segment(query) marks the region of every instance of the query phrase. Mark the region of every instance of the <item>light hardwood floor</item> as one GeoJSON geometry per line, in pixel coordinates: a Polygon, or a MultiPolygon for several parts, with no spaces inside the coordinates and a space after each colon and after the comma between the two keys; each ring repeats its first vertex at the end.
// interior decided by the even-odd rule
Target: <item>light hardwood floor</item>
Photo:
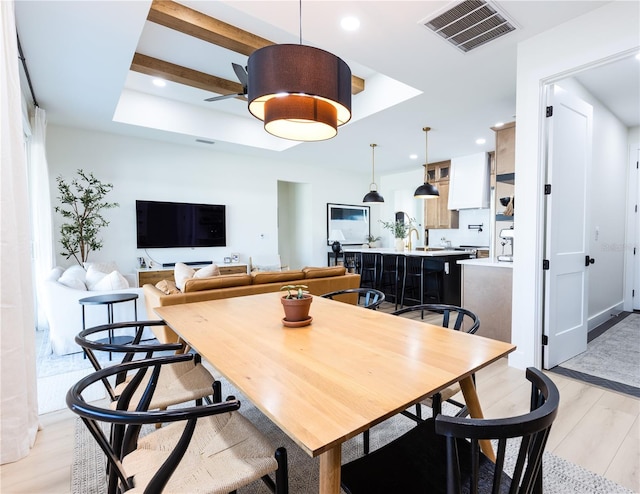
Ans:
{"type": "MultiPolygon", "coordinates": [[[[571,462],[582,466],[636,492],[640,492],[640,400],[552,373],[547,373],[560,389],[561,403],[559,413],[553,426],[547,450],[571,462]]],[[[75,416],[67,410],[41,415],[42,430],[38,434],[35,446],[26,459],[0,467],[0,493],[7,494],[27,493],[32,494],[54,494],[70,492],[71,467],[75,416]]],[[[504,359],[477,373],[478,394],[486,417],[498,417],[522,413],[527,410],[530,388],[523,371],[508,366],[504,359]]]]}

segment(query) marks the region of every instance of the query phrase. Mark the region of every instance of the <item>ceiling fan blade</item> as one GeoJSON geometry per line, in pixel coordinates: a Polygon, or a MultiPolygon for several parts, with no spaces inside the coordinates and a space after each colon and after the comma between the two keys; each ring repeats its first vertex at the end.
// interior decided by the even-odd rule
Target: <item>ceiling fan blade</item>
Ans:
{"type": "Polygon", "coordinates": [[[212,102],[231,98],[235,98],[239,96],[243,96],[246,94],[244,93],[232,93],[234,94],[230,94],[213,97],[205,99],[204,101],[208,102],[212,102]]]}
{"type": "Polygon", "coordinates": [[[248,76],[247,72],[243,67],[238,64],[232,62],[232,66],[237,77],[241,83],[246,92],[246,90],[248,83],[248,76]]]}

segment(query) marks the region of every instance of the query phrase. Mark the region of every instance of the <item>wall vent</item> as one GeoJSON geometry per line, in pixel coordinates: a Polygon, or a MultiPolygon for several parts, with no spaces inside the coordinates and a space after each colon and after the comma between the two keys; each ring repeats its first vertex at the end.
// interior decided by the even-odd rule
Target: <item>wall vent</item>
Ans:
{"type": "Polygon", "coordinates": [[[487,43],[516,29],[514,22],[507,19],[506,15],[498,10],[495,4],[480,0],[465,0],[442,12],[437,13],[435,17],[431,17],[420,21],[423,25],[443,38],[457,48],[465,53],[487,43]]]}
{"type": "Polygon", "coordinates": [[[195,139],[195,141],[199,143],[210,144],[215,144],[215,142],[213,141],[202,139],[200,138],[195,139]]]}

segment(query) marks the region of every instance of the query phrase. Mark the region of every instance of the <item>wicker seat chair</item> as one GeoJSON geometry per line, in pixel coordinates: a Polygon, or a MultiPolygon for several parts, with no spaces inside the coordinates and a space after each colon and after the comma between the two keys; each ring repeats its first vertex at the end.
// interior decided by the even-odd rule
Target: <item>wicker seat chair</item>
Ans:
{"type": "MultiPolygon", "coordinates": [[[[98,326],[81,331],[74,340],[81,346],[96,371],[103,370],[96,352],[107,352],[122,355],[122,364],[136,359],[147,358],[163,353],[183,353],[185,347],[184,343],[147,344],[140,342],[145,327],[166,325],[165,321],[158,320],[154,321],[136,321],[117,323],[98,326]],[[136,328],[135,335],[130,343],[109,343],[108,334],[115,331],[129,328],[136,328]]],[[[202,364],[198,354],[191,360],[164,366],[149,409],[164,409],[169,406],[203,398],[210,402],[219,402],[221,398],[220,384],[202,364]]],[[[113,386],[106,378],[103,382],[110,399],[114,404],[131,378],[125,372],[117,373],[113,386]]]]}
{"type": "Polygon", "coordinates": [[[239,413],[240,402],[230,397],[220,403],[204,404],[199,399],[193,407],[148,411],[163,367],[194,361],[193,353],[125,362],[97,371],[82,379],[69,390],[66,398],[68,407],[81,418],[107,457],[107,489],[109,494],[128,491],[152,494],[168,492],[228,493],[262,478],[272,492],[286,494],[288,490],[286,449],[282,448],[275,450],[264,435],[239,413]],[[135,371],[135,375],[127,385],[118,399],[116,410],[88,403],[82,395],[87,388],[114,375],[135,371]],[[101,423],[111,424],[110,440],[105,434],[101,423]],[[151,433],[141,436],[141,428],[150,424],[151,433]],[[152,425],[165,424],[161,429],[153,430],[152,425]]]}

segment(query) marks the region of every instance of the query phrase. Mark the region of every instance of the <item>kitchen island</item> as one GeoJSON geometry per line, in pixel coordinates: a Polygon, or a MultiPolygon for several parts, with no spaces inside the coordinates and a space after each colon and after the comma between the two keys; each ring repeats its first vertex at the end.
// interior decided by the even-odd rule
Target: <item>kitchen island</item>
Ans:
{"type": "MultiPolygon", "coordinates": [[[[461,287],[462,274],[460,265],[458,261],[467,260],[476,254],[472,249],[467,250],[455,249],[413,250],[396,251],[392,248],[345,248],[343,252],[345,264],[348,268],[352,267],[359,273],[359,254],[366,253],[378,254],[382,261],[382,256],[423,257],[428,258],[441,267],[441,278],[439,294],[440,303],[450,304],[459,306],[462,302],[461,287]]],[[[399,263],[397,278],[399,291],[403,283],[404,275],[403,263],[399,263]]],[[[395,301],[395,293],[383,290],[388,300],[395,301]]],[[[378,281],[378,288],[385,288],[380,285],[378,281]]]]}

